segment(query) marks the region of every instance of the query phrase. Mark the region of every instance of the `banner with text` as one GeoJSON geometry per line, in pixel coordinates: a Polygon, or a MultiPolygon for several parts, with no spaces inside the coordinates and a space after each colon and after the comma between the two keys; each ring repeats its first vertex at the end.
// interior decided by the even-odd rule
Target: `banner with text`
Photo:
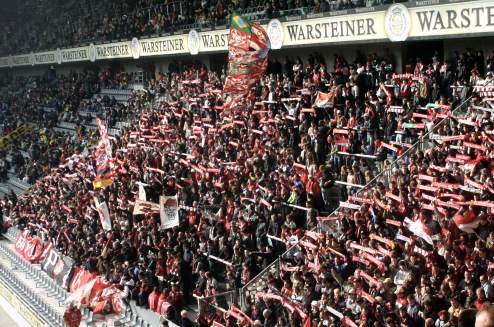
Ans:
{"type": "Polygon", "coordinates": [[[74,264],[72,259],[63,256],[58,253],[55,249],[51,249],[44,260],[42,261],[41,266],[42,270],[46,272],[59,286],[67,290],[69,286],[71,280],[73,269],[74,264]]]}

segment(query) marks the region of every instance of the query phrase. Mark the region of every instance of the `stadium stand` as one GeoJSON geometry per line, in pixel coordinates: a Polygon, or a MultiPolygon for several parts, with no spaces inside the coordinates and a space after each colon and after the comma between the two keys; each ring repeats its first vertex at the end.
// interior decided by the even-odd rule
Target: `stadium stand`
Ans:
{"type": "Polygon", "coordinates": [[[382,0],[161,1],[153,0],[96,1],[24,0],[3,6],[0,43],[0,301],[6,300],[31,326],[222,327],[406,326],[463,327],[489,321],[494,300],[494,53],[484,57],[492,30],[493,8],[487,0],[457,2],[448,0],[407,2],[382,0]],[[467,37],[470,47],[459,51],[467,37]]]}
{"type": "Polygon", "coordinates": [[[97,42],[101,42],[155,35],[194,28],[198,29],[227,25],[233,8],[252,20],[263,20],[286,16],[297,16],[363,7],[369,7],[398,2],[386,0],[376,0],[274,1],[221,1],[173,1],[165,2],[149,0],[101,1],[92,0],[76,1],[45,1],[24,0],[18,2],[15,9],[18,14],[14,15],[5,12],[0,37],[0,55],[27,53],[36,50],[46,50],[97,42]],[[28,33],[38,26],[43,26],[43,32],[39,34],[28,33]],[[15,17],[22,17],[22,24],[18,21],[15,17]],[[62,10],[64,14],[57,14],[62,10]]]}
{"type": "MultiPolygon", "coordinates": [[[[387,61],[370,56],[360,63],[349,64],[341,57],[332,74],[316,55],[305,62],[288,62],[283,69],[271,64],[248,108],[228,123],[219,114],[224,107],[219,91],[223,77],[202,67],[182,66],[179,73],[163,74],[144,91],[93,88],[100,93],[87,92],[73,100],[72,83],[62,85],[60,102],[56,104],[58,128],[70,129],[61,123],[83,124],[95,130],[97,114],[111,127],[121,122],[111,141],[119,171],[112,185],[103,190],[92,190],[92,157],[80,150],[57,158],[63,164],[33,179],[38,181],[21,197],[5,197],[0,208],[9,222],[44,242],[56,241],[56,250],[72,259],[74,267],[102,276],[105,281],[119,285],[126,300],[134,300],[137,306],[151,309],[178,323],[183,309],[196,312],[200,324],[205,326],[226,321],[250,319],[256,324],[285,326],[290,320],[296,327],[309,317],[316,324],[342,317],[355,322],[396,320],[420,324],[425,317],[439,319],[439,309],[425,316],[425,297],[439,307],[453,297],[454,290],[442,289],[443,299],[429,299],[432,292],[451,279],[451,289],[463,278],[446,271],[430,276],[445,261],[455,267],[455,257],[470,255],[475,240],[442,218],[459,205],[454,201],[469,202],[469,210],[457,214],[458,226],[464,225],[466,217],[492,217],[482,205],[489,193],[474,197],[475,190],[492,187],[488,173],[491,144],[479,140],[488,138],[493,124],[488,111],[480,115],[481,86],[490,83],[493,74],[487,71],[487,79],[474,72],[461,76],[461,61],[455,69],[443,63],[428,67],[416,67],[414,74],[394,74],[386,69],[387,61]],[[148,202],[159,203],[159,194],[177,195],[181,206],[179,227],[162,231],[156,228],[160,216],[153,208],[134,215],[140,189],[138,182],[143,182],[148,202]],[[108,203],[113,229],[105,234],[92,203],[93,195],[108,203]],[[464,251],[449,257],[429,253],[442,230],[445,254],[456,253],[455,243],[464,251]],[[457,165],[469,166],[475,157],[479,162],[470,169],[466,190],[456,191],[465,182],[457,165]],[[450,189],[452,200],[432,199],[428,192],[450,189]],[[230,305],[237,304],[248,317],[240,316],[230,305]],[[419,303],[405,297],[410,294],[420,296],[419,303]],[[416,287],[424,280],[424,293],[416,287]],[[420,273],[423,279],[411,278],[420,273]]],[[[460,306],[467,307],[485,299],[474,294],[460,298],[460,306]]],[[[30,119],[9,115],[6,132],[30,119]]],[[[479,273],[489,280],[487,262],[476,256],[479,273]]],[[[476,57],[467,57],[465,62],[481,64],[476,57]]],[[[21,96],[3,105],[9,110],[21,96]]],[[[138,319],[131,311],[124,319],[138,319]]],[[[34,97],[35,105],[48,102],[34,97]]],[[[484,246],[477,245],[480,256],[484,246]]]]}

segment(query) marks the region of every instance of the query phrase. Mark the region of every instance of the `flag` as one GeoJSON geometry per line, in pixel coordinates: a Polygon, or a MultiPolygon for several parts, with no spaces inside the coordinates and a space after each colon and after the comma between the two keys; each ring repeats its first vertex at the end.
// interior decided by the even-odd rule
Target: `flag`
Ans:
{"type": "Polygon", "coordinates": [[[314,104],[314,106],[319,107],[325,107],[329,105],[329,104],[333,102],[334,94],[334,92],[332,91],[328,93],[324,93],[319,91],[317,94],[314,104]]]}
{"type": "Polygon", "coordinates": [[[104,188],[112,184],[112,174],[110,164],[110,159],[106,152],[104,143],[100,141],[100,142],[96,150],[95,156],[96,160],[96,177],[93,182],[93,186],[95,189],[100,188],[104,188]]]}
{"type": "Polygon", "coordinates": [[[263,27],[257,23],[252,23],[239,15],[234,11],[231,18],[230,29],[228,64],[228,73],[223,92],[235,95],[246,96],[250,90],[260,79],[267,67],[267,62],[270,45],[269,38],[263,27]]]}
{"type": "Polygon", "coordinates": [[[97,277],[96,273],[91,273],[88,271],[82,268],[78,267],[74,269],[74,273],[69,285],[69,289],[70,293],[72,293],[76,292],[79,288],[83,287],[87,284],[89,283],[97,277]]]}
{"type": "Polygon", "coordinates": [[[108,207],[105,201],[104,200],[101,204],[95,196],[94,200],[97,212],[98,212],[103,230],[107,231],[111,231],[112,229],[111,221],[108,207]]]}
{"type": "Polygon", "coordinates": [[[267,32],[264,29],[259,23],[253,23],[251,27],[250,47],[258,51],[260,56],[263,57],[267,56],[267,52],[268,50],[271,46],[267,32]]]}
{"type": "Polygon", "coordinates": [[[95,155],[96,163],[96,177],[93,182],[93,186],[95,189],[100,188],[104,188],[112,184],[112,158],[111,145],[108,137],[108,133],[106,128],[103,122],[98,118],[96,118],[99,131],[101,138],[96,149],[95,155]]]}
{"type": "Polygon", "coordinates": [[[453,219],[458,228],[464,232],[472,234],[472,233],[476,233],[473,231],[479,226],[480,222],[480,220],[477,215],[473,214],[470,213],[472,212],[468,212],[468,213],[464,215],[460,215],[460,214],[455,215],[453,219]]]}
{"type": "Polygon", "coordinates": [[[385,93],[388,105],[391,105],[393,101],[393,94],[391,90],[383,83],[381,83],[380,86],[380,90],[381,90],[385,93]]]}
{"type": "Polygon", "coordinates": [[[93,300],[97,298],[102,293],[104,289],[110,287],[110,284],[101,277],[99,276],[80,287],[65,300],[65,303],[75,302],[77,306],[89,306],[93,300]]]}
{"type": "Polygon", "coordinates": [[[161,225],[162,229],[168,229],[179,225],[178,202],[177,195],[173,196],[160,196],[160,213],[161,225]]]}
{"type": "Polygon", "coordinates": [[[412,233],[421,238],[431,245],[433,245],[433,241],[431,235],[427,234],[426,228],[420,219],[416,219],[418,220],[409,223],[408,228],[412,233]]]}
{"type": "Polygon", "coordinates": [[[146,192],[143,184],[141,183],[137,184],[139,185],[139,190],[138,199],[144,201],[146,201],[146,192]]]}
{"type": "Polygon", "coordinates": [[[251,22],[241,16],[235,11],[232,12],[230,27],[229,44],[229,48],[239,48],[244,50],[248,50],[250,44],[251,26],[251,22]]]}
{"type": "Polygon", "coordinates": [[[160,212],[160,208],[159,204],[147,201],[144,201],[139,199],[134,203],[133,215],[141,215],[147,213],[156,213],[160,212]]]}

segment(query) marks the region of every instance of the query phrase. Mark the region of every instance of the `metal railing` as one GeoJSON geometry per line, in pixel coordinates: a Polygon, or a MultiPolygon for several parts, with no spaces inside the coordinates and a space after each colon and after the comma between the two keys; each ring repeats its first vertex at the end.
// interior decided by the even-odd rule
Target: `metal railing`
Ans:
{"type": "MultiPolygon", "coordinates": [[[[423,135],[408,149],[404,153],[398,157],[384,170],[377,175],[362,188],[355,193],[356,196],[361,195],[368,191],[379,182],[383,182],[386,184],[390,180],[392,171],[403,161],[407,161],[410,155],[417,150],[423,150],[435,145],[434,141],[431,137],[434,133],[436,131],[445,124],[451,122],[451,118],[448,116],[437,123],[427,132],[423,135]]],[[[287,249],[280,257],[269,265],[260,273],[240,289],[240,302],[244,303],[246,296],[259,290],[252,288],[258,283],[265,278],[267,273],[274,270],[279,272],[280,266],[281,258],[288,256],[299,246],[296,244],[287,249]]],[[[470,96],[456,107],[452,111],[452,115],[458,114],[464,109],[466,109],[466,104],[471,100],[473,96],[470,96]]],[[[311,231],[316,231],[324,229],[325,223],[319,223],[319,225],[311,231]]],[[[339,206],[338,208],[333,211],[331,215],[338,213],[343,208],[339,206]]]]}
{"type": "Polygon", "coordinates": [[[21,302],[22,308],[20,305],[14,309],[19,310],[29,323],[37,327],[40,326],[47,326],[60,327],[64,326],[63,317],[60,315],[40,297],[15,276],[15,274],[9,269],[0,264],[0,287],[5,289],[7,291],[2,291],[1,293],[14,295],[12,296],[16,298],[16,302],[12,299],[6,299],[7,301],[11,301],[16,303],[21,302]]]}
{"type": "Polygon", "coordinates": [[[213,296],[207,297],[199,297],[195,296],[197,300],[198,310],[199,315],[204,318],[211,318],[221,316],[228,311],[231,305],[239,305],[238,289],[233,290],[217,294],[213,296]]]}

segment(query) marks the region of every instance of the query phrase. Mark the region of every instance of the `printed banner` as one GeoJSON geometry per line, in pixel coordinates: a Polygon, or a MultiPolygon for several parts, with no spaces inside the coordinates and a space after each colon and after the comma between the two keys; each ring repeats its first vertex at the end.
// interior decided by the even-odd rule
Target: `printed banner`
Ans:
{"type": "Polygon", "coordinates": [[[90,306],[91,302],[96,299],[100,296],[104,289],[110,287],[110,284],[101,277],[99,276],[81,286],[70,295],[65,301],[65,303],[69,303],[74,302],[78,305],[86,306],[90,306]]]}
{"type": "Polygon", "coordinates": [[[3,57],[1,58],[0,59],[0,68],[3,67],[9,67],[11,63],[10,62],[10,58],[8,57],[3,57]]]}
{"type": "Polygon", "coordinates": [[[160,213],[161,225],[162,229],[168,229],[179,225],[179,216],[178,211],[179,209],[177,195],[173,196],[160,196],[160,213]]]}
{"type": "Polygon", "coordinates": [[[108,133],[106,128],[103,122],[97,117],[97,122],[98,128],[101,138],[95,152],[96,166],[96,177],[93,183],[93,188],[104,188],[112,184],[112,160],[111,155],[112,155],[110,142],[108,137],[108,133]]]}
{"type": "Polygon", "coordinates": [[[28,233],[19,231],[16,240],[15,245],[15,249],[17,253],[23,257],[23,258],[31,263],[39,263],[42,258],[44,251],[45,246],[39,237],[32,238],[28,233]]]}
{"type": "Polygon", "coordinates": [[[100,204],[95,196],[94,201],[95,201],[96,209],[99,215],[100,220],[102,227],[105,231],[110,231],[112,230],[112,226],[108,207],[105,201],[101,202],[100,204]]]}
{"type": "Polygon", "coordinates": [[[91,44],[89,47],[89,57],[90,61],[94,62],[96,60],[106,59],[127,58],[132,58],[132,48],[130,42],[126,41],[127,42],[123,42],[95,45],[91,44]]]}
{"type": "MultiPolygon", "coordinates": [[[[347,42],[404,41],[408,39],[438,39],[445,36],[480,36],[494,33],[494,13],[491,0],[465,1],[424,1],[423,6],[416,2],[412,2],[393,4],[385,10],[376,11],[373,7],[352,9],[320,14],[315,18],[288,20],[284,22],[274,19],[267,25],[262,26],[266,31],[273,49],[328,44],[339,44],[347,42]]],[[[249,49],[246,39],[252,25],[240,16],[232,14],[232,30],[227,29],[199,32],[191,30],[187,33],[139,40],[135,37],[132,40],[86,46],[53,51],[18,55],[0,58],[0,67],[25,66],[40,64],[75,62],[127,58],[139,59],[139,57],[206,53],[228,51],[228,45],[234,44],[245,51],[249,49]]]]}
{"type": "Polygon", "coordinates": [[[73,260],[67,257],[62,257],[55,249],[51,249],[48,254],[46,258],[42,261],[41,266],[42,270],[46,272],[59,286],[65,289],[68,289],[71,280],[73,269],[73,260]]]}
{"type": "Polygon", "coordinates": [[[69,292],[73,293],[77,291],[79,288],[83,287],[89,283],[97,277],[96,273],[91,273],[84,269],[79,267],[74,269],[73,276],[69,286],[69,292]]]}
{"type": "Polygon", "coordinates": [[[159,204],[147,201],[143,201],[139,199],[135,202],[134,206],[133,215],[140,215],[148,213],[156,213],[160,212],[160,206],[159,204]]]}
{"type": "Polygon", "coordinates": [[[82,47],[66,49],[60,50],[60,62],[66,63],[67,62],[73,62],[88,61],[89,59],[89,50],[87,46],[86,47],[82,47]]]}
{"type": "Polygon", "coordinates": [[[146,201],[147,200],[146,195],[146,193],[144,185],[141,183],[138,184],[139,188],[138,199],[142,201],[146,201]]]}
{"type": "Polygon", "coordinates": [[[31,131],[31,129],[28,124],[23,124],[16,129],[5,136],[0,138],[0,149],[4,149],[14,141],[30,131],[31,131]]]}
{"type": "Polygon", "coordinates": [[[168,55],[175,54],[188,53],[189,51],[187,44],[187,35],[174,35],[174,36],[144,39],[137,41],[139,42],[138,46],[133,44],[132,45],[132,53],[135,58],[151,56],[168,55]]]}

